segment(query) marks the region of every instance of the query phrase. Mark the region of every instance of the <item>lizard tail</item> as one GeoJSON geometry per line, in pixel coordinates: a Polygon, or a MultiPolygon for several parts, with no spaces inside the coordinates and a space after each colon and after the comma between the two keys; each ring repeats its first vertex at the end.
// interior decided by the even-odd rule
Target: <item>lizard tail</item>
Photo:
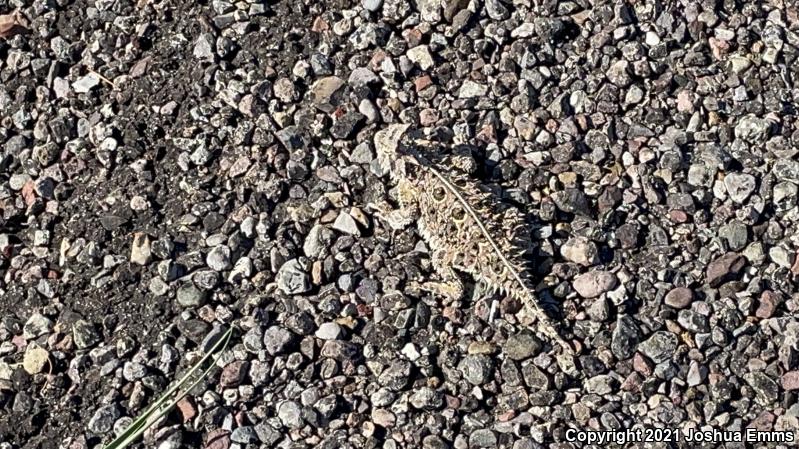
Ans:
{"type": "Polygon", "coordinates": [[[560,346],[567,354],[574,354],[574,349],[560,334],[555,327],[551,320],[539,305],[534,294],[532,292],[520,278],[519,281],[522,286],[521,294],[517,295],[517,298],[530,308],[533,316],[538,324],[538,329],[553,342],[560,346]]]}

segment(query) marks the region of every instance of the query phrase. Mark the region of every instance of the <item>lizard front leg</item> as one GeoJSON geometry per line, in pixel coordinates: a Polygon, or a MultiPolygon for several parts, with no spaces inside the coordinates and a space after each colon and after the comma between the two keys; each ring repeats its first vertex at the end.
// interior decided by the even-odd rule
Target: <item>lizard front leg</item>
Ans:
{"type": "Polygon", "coordinates": [[[454,301],[461,299],[464,295],[464,287],[463,283],[455,270],[443,263],[442,259],[438,253],[434,253],[431,260],[434,269],[441,279],[438,281],[430,281],[419,284],[420,289],[442,296],[454,301]]]}
{"type": "Polygon", "coordinates": [[[367,207],[373,211],[375,216],[389,225],[393,230],[403,230],[418,219],[418,209],[414,206],[394,207],[386,201],[382,201],[379,203],[371,204],[367,207]]]}

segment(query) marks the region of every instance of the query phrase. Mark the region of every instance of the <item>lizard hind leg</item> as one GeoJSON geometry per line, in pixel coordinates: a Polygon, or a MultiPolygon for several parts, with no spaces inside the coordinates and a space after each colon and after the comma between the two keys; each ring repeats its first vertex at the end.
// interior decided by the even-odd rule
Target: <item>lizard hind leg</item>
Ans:
{"type": "Polygon", "coordinates": [[[442,267],[434,261],[433,265],[436,272],[440,276],[440,281],[429,281],[419,284],[420,289],[431,293],[435,295],[442,296],[452,301],[456,301],[463,298],[465,290],[464,284],[456,272],[451,267],[442,267]]]}
{"type": "Polygon", "coordinates": [[[368,206],[373,211],[376,217],[385,222],[394,230],[400,231],[404,229],[414,222],[418,220],[418,212],[416,206],[394,207],[387,202],[376,203],[368,206]]]}

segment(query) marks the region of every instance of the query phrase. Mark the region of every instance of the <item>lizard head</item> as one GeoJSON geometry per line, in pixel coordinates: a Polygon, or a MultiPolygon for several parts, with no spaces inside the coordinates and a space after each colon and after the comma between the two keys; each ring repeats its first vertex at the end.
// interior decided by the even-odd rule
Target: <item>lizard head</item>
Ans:
{"type": "Polygon", "coordinates": [[[374,142],[378,163],[384,173],[394,174],[396,169],[396,162],[401,159],[404,154],[401,150],[401,141],[403,137],[410,125],[404,124],[395,124],[375,133],[374,142]]]}

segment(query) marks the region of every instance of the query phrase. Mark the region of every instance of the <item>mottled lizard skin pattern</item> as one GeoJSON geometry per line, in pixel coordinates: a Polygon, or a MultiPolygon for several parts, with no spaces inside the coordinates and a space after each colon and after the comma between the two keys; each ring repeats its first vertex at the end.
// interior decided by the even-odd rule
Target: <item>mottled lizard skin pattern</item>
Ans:
{"type": "Polygon", "coordinates": [[[435,161],[411,151],[399,151],[401,138],[407,129],[407,125],[394,125],[375,134],[375,142],[378,153],[378,161],[396,185],[399,209],[391,212],[395,217],[394,222],[402,226],[416,222],[419,232],[430,248],[432,265],[443,281],[439,293],[458,298],[463,293],[459,279],[453,270],[468,273],[494,291],[498,291],[517,299],[530,308],[537,321],[537,330],[565,349],[571,350],[537,303],[530,285],[525,259],[527,233],[523,217],[516,208],[506,207],[477,182],[465,175],[446,168],[457,164],[449,156],[435,161]]]}

